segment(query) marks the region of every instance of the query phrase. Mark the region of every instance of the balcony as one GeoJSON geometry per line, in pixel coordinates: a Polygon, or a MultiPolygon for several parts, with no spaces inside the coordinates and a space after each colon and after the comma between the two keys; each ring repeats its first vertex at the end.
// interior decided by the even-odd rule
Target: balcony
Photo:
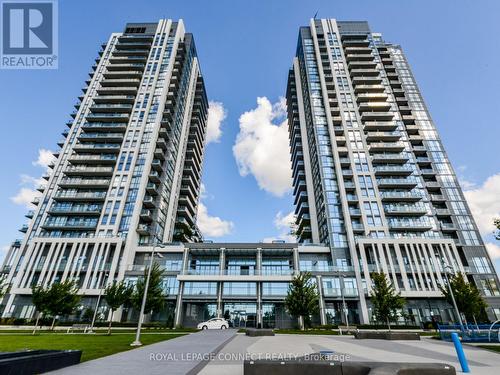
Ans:
{"type": "Polygon", "coordinates": [[[142,209],[140,213],[140,218],[143,220],[148,221],[152,221],[153,219],[153,213],[151,210],[147,209],[142,209]]]}
{"type": "Polygon", "coordinates": [[[451,212],[446,208],[437,208],[439,209],[435,209],[435,212],[436,216],[441,217],[446,216],[450,216],[451,214],[451,212]]]}
{"type": "Polygon", "coordinates": [[[355,232],[364,232],[364,225],[360,223],[351,223],[351,225],[354,233],[355,232]]]}
{"type": "Polygon", "coordinates": [[[417,201],[422,200],[423,196],[415,192],[405,191],[382,191],[380,193],[382,201],[417,201]]]}
{"type": "Polygon", "coordinates": [[[98,87],[96,90],[99,95],[119,94],[128,95],[132,95],[137,93],[138,88],[137,87],[127,86],[129,87],[121,86],[112,86],[110,87],[98,87]]]}
{"type": "Polygon", "coordinates": [[[109,122],[119,122],[128,121],[129,117],[129,113],[89,113],[86,117],[87,122],[88,121],[109,122]]]}
{"type": "Polygon", "coordinates": [[[394,188],[398,187],[409,188],[413,188],[417,185],[418,181],[414,178],[383,178],[381,179],[377,179],[377,183],[380,188],[394,188]]]}
{"type": "Polygon", "coordinates": [[[427,210],[425,206],[421,205],[384,205],[384,210],[387,215],[396,216],[421,216],[426,214],[427,210]]]}
{"type": "Polygon", "coordinates": [[[371,155],[373,164],[387,163],[400,164],[404,164],[408,161],[408,157],[405,154],[401,153],[384,153],[380,154],[375,154],[371,155]]]}
{"type": "Polygon", "coordinates": [[[408,220],[392,219],[388,219],[389,228],[392,230],[414,232],[427,231],[432,229],[432,225],[427,222],[416,220],[408,220]]]}
{"type": "Polygon", "coordinates": [[[153,196],[154,195],[158,195],[158,185],[157,185],[153,183],[147,183],[146,188],[147,193],[153,196]]]}
{"type": "Polygon", "coordinates": [[[446,201],[446,199],[443,195],[439,194],[431,194],[430,197],[431,201],[442,202],[446,201]]]}
{"type": "Polygon", "coordinates": [[[404,150],[405,146],[403,142],[375,142],[377,143],[373,143],[369,144],[369,150],[372,152],[400,152],[404,150]]]}
{"type": "Polygon", "coordinates": [[[73,192],[58,191],[53,197],[54,200],[59,201],[98,201],[105,200],[106,192],[81,192],[77,193],[73,192]]]}
{"type": "Polygon", "coordinates": [[[35,213],[34,210],[29,210],[25,215],[25,217],[31,219],[33,218],[35,213]]]}
{"type": "Polygon", "coordinates": [[[107,143],[105,142],[122,142],[123,138],[123,133],[108,133],[104,132],[90,133],[83,132],[79,134],[78,140],[81,142],[90,142],[94,141],[107,143]]]}
{"type": "Polygon", "coordinates": [[[116,155],[108,155],[105,154],[101,155],[71,155],[67,160],[73,164],[113,164],[115,163],[117,158],[116,155]]]}
{"type": "Polygon", "coordinates": [[[365,122],[364,123],[364,130],[369,131],[394,131],[397,129],[397,125],[395,122],[385,121],[367,121],[365,122]]]}
{"type": "Polygon", "coordinates": [[[380,84],[359,84],[354,87],[354,89],[355,93],[359,95],[361,93],[383,93],[385,90],[385,86],[380,84]]]}
{"type": "Polygon", "coordinates": [[[96,228],[97,224],[97,219],[85,219],[81,220],[69,220],[65,221],[55,220],[54,221],[48,220],[42,225],[42,228],[54,230],[54,229],[69,230],[81,230],[92,229],[96,228]]]}
{"type": "Polygon", "coordinates": [[[40,199],[39,197],[35,197],[31,202],[31,204],[36,205],[38,205],[40,203],[40,199]]]}
{"type": "Polygon", "coordinates": [[[385,93],[360,93],[356,98],[358,103],[371,102],[384,102],[388,99],[388,95],[385,93]]]}
{"type": "Polygon", "coordinates": [[[64,171],[64,174],[68,176],[76,175],[77,176],[111,176],[113,173],[114,167],[95,167],[75,166],[71,166],[64,171]]]}
{"type": "Polygon", "coordinates": [[[155,198],[151,196],[147,195],[144,198],[143,202],[144,206],[150,208],[154,208],[156,205],[155,198]]]}
{"type": "Polygon", "coordinates": [[[455,232],[457,229],[456,225],[453,223],[445,223],[441,222],[440,225],[441,230],[444,232],[455,232]]]}
{"type": "Polygon", "coordinates": [[[119,152],[122,144],[112,143],[78,143],[74,145],[73,150],[77,152],[101,153],[112,153],[119,152]]]}
{"type": "Polygon", "coordinates": [[[376,75],[378,76],[360,76],[352,77],[352,81],[353,85],[377,85],[381,84],[382,80],[381,76],[376,75]]]}
{"type": "Polygon", "coordinates": [[[389,112],[364,112],[361,114],[361,118],[363,122],[370,121],[377,121],[381,122],[388,121],[392,120],[394,116],[393,113],[389,112]]]}
{"type": "Polygon", "coordinates": [[[127,122],[87,122],[82,125],[82,130],[89,131],[93,131],[95,132],[100,131],[104,132],[111,131],[125,131],[127,127],[127,122]]]}
{"type": "Polygon", "coordinates": [[[154,182],[157,183],[159,183],[161,181],[160,174],[158,171],[151,171],[149,174],[149,179],[154,182]]]}
{"type": "Polygon", "coordinates": [[[27,233],[27,232],[29,228],[30,227],[26,224],[25,224],[18,230],[23,233],[27,233]]]}
{"type": "Polygon", "coordinates": [[[151,233],[150,234],[151,229],[150,225],[146,224],[139,224],[137,228],[137,233],[141,234],[142,235],[150,235],[151,233]]]}
{"type": "Polygon", "coordinates": [[[412,174],[413,170],[409,166],[405,165],[376,165],[374,168],[375,174],[376,176],[391,175],[402,175],[407,176],[412,174]]]}
{"type": "Polygon", "coordinates": [[[68,208],[64,206],[60,206],[54,205],[47,211],[52,215],[79,215],[77,216],[86,215],[100,215],[102,207],[101,205],[95,205],[77,206],[68,208]]]}
{"type": "Polygon", "coordinates": [[[94,96],[93,100],[95,104],[91,107],[93,107],[96,105],[109,105],[109,103],[119,103],[119,105],[124,105],[123,103],[127,103],[125,105],[130,105],[130,109],[135,100],[135,95],[99,95],[95,97],[94,96]]]}

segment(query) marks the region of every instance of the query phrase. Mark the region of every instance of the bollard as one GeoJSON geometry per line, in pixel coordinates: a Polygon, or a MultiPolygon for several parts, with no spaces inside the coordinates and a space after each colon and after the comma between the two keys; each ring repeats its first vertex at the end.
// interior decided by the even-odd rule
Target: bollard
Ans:
{"type": "Polygon", "coordinates": [[[466,358],[464,353],[463,348],[458,335],[457,333],[453,332],[451,335],[457,354],[460,364],[464,373],[469,373],[470,371],[466,358]]]}

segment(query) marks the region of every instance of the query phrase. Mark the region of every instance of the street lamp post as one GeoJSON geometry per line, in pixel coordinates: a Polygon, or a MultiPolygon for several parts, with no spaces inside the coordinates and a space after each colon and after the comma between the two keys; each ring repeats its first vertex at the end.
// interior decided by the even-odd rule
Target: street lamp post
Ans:
{"type": "Polygon", "coordinates": [[[340,270],[338,271],[339,281],[340,290],[342,302],[342,307],[345,318],[347,329],[349,329],[349,325],[348,312],[347,306],[345,301],[344,292],[344,275],[340,273],[340,270]]]}
{"type": "Polygon", "coordinates": [[[142,323],[144,316],[144,312],[147,299],[147,294],[149,286],[151,271],[153,264],[155,253],[156,247],[163,248],[166,246],[161,243],[156,243],[153,245],[149,267],[145,283],[142,302],[139,317],[138,323],[135,340],[129,345],[134,346],[141,346],[142,344],[140,340],[141,331],[142,323]]]}
{"type": "Polygon", "coordinates": [[[108,273],[105,273],[100,287],[95,309],[94,312],[92,320],[90,329],[89,329],[88,333],[93,333],[94,326],[97,314],[98,309],[100,304],[100,302],[102,295],[105,283],[106,283],[106,279],[108,278],[108,273]]]}
{"type": "Polygon", "coordinates": [[[445,278],[446,282],[448,285],[448,287],[452,301],[457,317],[458,318],[462,333],[464,330],[464,328],[461,315],[457,305],[451,285],[449,281],[448,274],[448,269],[452,270],[452,267],[448,265],[445,263],[443,263],[444,273],[445,278]]]}

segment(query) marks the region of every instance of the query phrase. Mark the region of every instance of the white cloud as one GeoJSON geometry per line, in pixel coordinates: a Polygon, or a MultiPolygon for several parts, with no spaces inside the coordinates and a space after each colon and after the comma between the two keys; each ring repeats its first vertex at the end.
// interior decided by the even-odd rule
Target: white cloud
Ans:
{"type": "Polygon", "coordinates": [[[220,102],[210,101],[209,104],[208,113],[207,126],[206,143],[219,142],[221,135],[222,135],[221,126],[223,122],[227,116],[227,112],[222,103],[220,102]]]}
{"type": "Polygon", "coordinates": [[[213,237],[221,237],[228,234],[233,230],[234,224],[230,221],[223,220],[219,217],[215,216],[209,216],[207,207],[201,201],[198,206],[197,219],[197,224],[200,230],[204,236],[213,237]]]}
{"type": "Polygon", "coordinates": [[[485,244],[487,249],[490,256],[493,261],[500,259],[500,246],[497,244],[489,242],[488,242],[485,244]]]}
{"type": "Polygon", "coordinates": [[[9,245],[5,245],[0,247],[0,263],[3,263],[4,260],[10,247],[9,245]]]}
{"type": "Polygon", "coordinates": [[[30,209],[34,207],[32,203],[31,203],[35,197],[40,196],[40,194],[38,191],[23,187],[19,191],[16,195],[10,198],[12,202],[19,205],[23,205],[28,208],[30,209]]]}
{"type": "Polygon", "coordinates": [[[53,154],[53,151],[46,149],[41,148],[43,149],[39,149],[39,153],[38,158],[37,160],[31,163],[35,166],[39,166],[47,168],[50,163],[55,160],[55,158],[53,154]]]}
{"type": "Polygon", "coordinates": [[[276,196],[282,196],[290,190],[292,185],[291,174],[291,166],[288,133],[286,117],[286,106],[284,97],[274,105],[265,97],[258,97],[257,102],[257,107],[242,114],[239,119],[240,129],[233,151],[241,176],[254,175],[260,188],[271,193],[276,196]]]}
{"type": "MultiPolygon", "coordinates": [[[[38,178],[25,174],[20,174],[20,182],[21,188],[16,195],[10,198],[12,202],[19,205],[23,205],[29,209],[34,207],[31,203],[35,197],[37,197],[42,194],[35,189],[40,185],[46,184],[46,181],[42,178],[38,178]]],[[[39,166],[45,168],[48,175],[51,171],[48,166],[55,158],[52,151],[43,148],[39,150],[37,161],[36,160],[31,163],[35,166],[39,166]]]]}
{"type": "Polygon", "coordinates": [[[464,194],[468,202],[480,231],[484,235],[491,234],[495,229],[493,222],[494,218],[500,218],[500,173],[499,173],[487,178],[485,182],[480,186],[477,186],[464,190],[464,194]]]}
{"type": "Polygon", "coordinates": [[[274,221],[274,225],[279,233],[277,236],[264,238],[263,241],[268,243],[277,240],[283,240],[286,242],[296,243],[296,237],[290,233],[294,228],[296,219],[293,211],[292,211],[285,215],[280,211],[276,215],[274,221]]]}

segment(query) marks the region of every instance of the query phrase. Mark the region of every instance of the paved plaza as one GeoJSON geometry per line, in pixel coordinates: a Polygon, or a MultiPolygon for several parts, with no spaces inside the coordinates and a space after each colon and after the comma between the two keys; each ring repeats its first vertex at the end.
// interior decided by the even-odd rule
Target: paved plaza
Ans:
{"type": "MultiPolygon", "coordinates": [[[[356,340],[351,336],[311,335],[278,335],[271,337],[249,337],[232,330],[203,331],[94,360],[54,372],[51,374],[90,374],[94,375],[107,374],[113,375],[142,374],[167,374],[236,375],[243,374],[243,359],[257,359],[261,358],[288,359],[324,350],[333,351],[336,358],[348,361],[360,361],[444,363],[454,366],[460,374],[460,368],[453,344],[424,337],[419,341],[356,340]]],[[[500,354],[471,346],[463,346],[472,374],[485,375],[500,374],[500,354]]]]}
{"type": "MultiPolygon", "coordinates": [[[[274,355],[278,358],[295,355],[299,356],[324,350],[334,351],[340,359],[344,355],[346,361],[414,362],[424,362],[445,363],[454,366],[457,370],[457,374],[461,372],[453,344],[424,337],[419,341],[355,340],[353,336],[285,335],[277,335],[273,337],[249,337],[239,334],[227,344],[211,362],[201,370],[200,375],[234,375],[243,374],[243,362],[236,359],[241,357],[256,358],[264,358],[274,355]]],[[[500,373],[500,354],[470,346],[464,346],[465,351],[472,374],[491,375],[500,373]]]]}

